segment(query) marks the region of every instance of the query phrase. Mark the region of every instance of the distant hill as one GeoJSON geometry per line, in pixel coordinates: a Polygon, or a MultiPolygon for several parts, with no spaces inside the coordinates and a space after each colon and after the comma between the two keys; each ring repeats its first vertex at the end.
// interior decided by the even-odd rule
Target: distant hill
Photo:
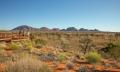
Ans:
{"type": "Polygon", "coordinates": [[[22,26],[19,26],[11,30],[28,30],[32,31],[35,30],[39,30],[36,28],[34,28],[30,26],[24,25],[20,25],[22,26]]]}
{"type": "Polygon", "coordinates": [[[57,28],[50,29],[46,27],[36,28],[30,26],[24,25],[20,25],[22,26],[19,26],[11,30],[13,31],[16,30],[14,31],[23,30],[36,31],[80,31],[84,32],[82,31],[87,32],[99,32],[99,30],[97,29],[93,29],[91,30],[82,28],[78,29],[74,27],[69,27],[65,29],[61,29],[57,28]]]}
{"type": "Polygon", "coordinates": [[[74,27],[69,27],[65,29],[61,29],[61,31],[74,31],[87,32],[100,32],[100,30],[96,29],[88,29],[82,28],[78,29],[74,27]]]}
{"type": "Polygon", "coordinates": [[[41,26],[40,31],[49,31],[50,29],[46,27],[42,27],[41,26]]]}

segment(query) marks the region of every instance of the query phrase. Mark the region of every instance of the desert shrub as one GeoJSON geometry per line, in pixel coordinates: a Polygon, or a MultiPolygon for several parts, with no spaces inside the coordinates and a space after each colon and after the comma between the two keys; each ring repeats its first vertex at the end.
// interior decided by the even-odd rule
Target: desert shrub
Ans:
{"type": "Polygon", "coordinates": [[[44,40],[40,39],[36,39],[35,42],[35,47],[40,48],[41,48],[45,45],[46,45],[47,42],[44,40]]]}
{"type": "Polygon", "coordinates": [[[120,48],[119,44],[109,43],[107,47],[108,47],[108,54],[112,55],[110,56],[116,59],[119,58],[120,58],[120,48]]]}
{"type": "Polygon", "coordinates": [[[27,41],[23,40],[25,41],[21,41],[21,43],[23,47],[23,49],[31,50],[33,48],[33,44],[32,41],[25,40],[27,41]]]}
{"type": "Polygon", "coordinates": [[[113,43],[108,43],[107,46],[108,47],[111,49],[116,47],[119,46],[113,43]]]}
{"type": "Polygon", "coordinates": [[[68,69],[73,69],[74,67],[74,63],[70,62],[68,62],[67,65],[68,69]]]}
{"type": "Polygon", "coordinates": [[[102,57],[101,56],[101,55],[96,52],[91,52],[87,54],[86,58],[89,63],[91,63],[95,64],[100,62],[102,57]]]}
{"type": "Polygon", "coordinates": [[[66,55],[65,53],[64,53],[60,53],[58,56],[58,60],[62,62],[64,59],[65,61],[66,55]]]}
{"type": "Polygon", "coordinates": [[[44,54],[40,56],[40,60],[45,61],[55,61],[56,60],[56,56],[52,54],[44,54]]]}
{"type": "Polygon", "coordinates": [[[106,47],[100,50],[101,54],[105,57],[109,57],[113,58],[118,59],[120,58],[120,45],[116,43],[108,43],[106,47]]]}
{"type": "Polygon", "coordinates": [[[6,63],[6,67],[5,72],[54,72],[49,68],[50,67],[45,64],[39,61],[39,60],[29,58],[27,59],[22,59],[18,61],[14,62],[10,62],[12,61],[6,63]]]}
{"type": "Polygon", "coordinates": [[[80,56],[81,61],[82,60],[85,60],[85,56],[80,56]]]}
{"type": "Polygon", "coordinates": [[[12,42],[10,45],[10,49],[15,50],[21,48],[21,47],[20,43],[16,43],[12,42]]]}
{"type": "Polygon", "coordinates": [[[116,59],[120,59],[120,48],[117,47],[110,50],[111,57],[116,59]]]}
{"type": "Polygon", "coordinates": [[[33,48],[33,44],[30,42],[26,44],[26,48],[29,50],[31,50],[33,48]]]}
{"type": "Polygon", "coordinates": [[[62,42],[61,45],[62,43],[62,47],[63,51],[68,51],[69,49],[69,44],[67,43],[62,42]]]}
{"type": "Polygon", "coordinates": [[[81,66],[77,72],[89,72],[89,69],[85,66],[81,66]]]}

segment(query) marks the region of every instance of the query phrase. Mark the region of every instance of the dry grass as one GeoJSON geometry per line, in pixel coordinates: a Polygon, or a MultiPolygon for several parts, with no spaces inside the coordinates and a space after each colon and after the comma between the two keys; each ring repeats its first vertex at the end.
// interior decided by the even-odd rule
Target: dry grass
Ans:
{"type": "Polygon", "coordinates": [[[7,48],[6,43],[4,42],[0,42],[0,50],[7,48]]]}
{"type": "Polygon", "coordinates": [[[12,61],[6,63],[7,66],[5,72],[53,72],[47,65],[38,60],[30,58],[25,58],[27,59],[22,59],[18,61],[14,62],[10,62],[12,61]]]}

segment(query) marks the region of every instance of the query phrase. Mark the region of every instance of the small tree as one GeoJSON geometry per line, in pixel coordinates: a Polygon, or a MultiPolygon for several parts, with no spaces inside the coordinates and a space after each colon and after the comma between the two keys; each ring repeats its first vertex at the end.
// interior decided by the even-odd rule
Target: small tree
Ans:
{"type": "Polygon", "coordinates": [[[95,45],[92,44],[92,40],[88,37],[90,36],[87,35],[85,36],[79,40],[80,44],[80,48],[83,48],[80,50],[82,50],[85,55],[87,52],[87,51],[91,51],[93,46],[95,45]]]}

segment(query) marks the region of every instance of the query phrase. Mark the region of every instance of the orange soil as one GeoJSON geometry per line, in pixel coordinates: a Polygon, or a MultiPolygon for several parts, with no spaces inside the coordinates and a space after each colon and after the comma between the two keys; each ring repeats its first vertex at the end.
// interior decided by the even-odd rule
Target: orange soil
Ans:
{"type": "MultiPolygon", "coordinates": [[[[54,63],[55,62],[46,62],[47,64],[55,70],[55,72],[60,72],[67,69],[67,67],[65,63],[61,63],[57,65],[59,66],[55,66],[54,63]]],[[[101,65],[96,65],[95,68],[96,66],[96,70],[102,72],[106,71],[113,72],[120,72],[120,69],[111,68],[107,68],[101,65]]],[[[89,64],[76,64],[73,69],[67,71],[70,72],[76,72],[76,70],[78,70],[81,65],[83,66],[83,65],[89,68],[93,68],[94,66],[95,65],[89,64]]]]}
{"type": "Polygon", "coordinates": [[[6,66],[4,65],[6,64],[0,64],[0,72],[3,72],[4,71],[6,66]]]}

